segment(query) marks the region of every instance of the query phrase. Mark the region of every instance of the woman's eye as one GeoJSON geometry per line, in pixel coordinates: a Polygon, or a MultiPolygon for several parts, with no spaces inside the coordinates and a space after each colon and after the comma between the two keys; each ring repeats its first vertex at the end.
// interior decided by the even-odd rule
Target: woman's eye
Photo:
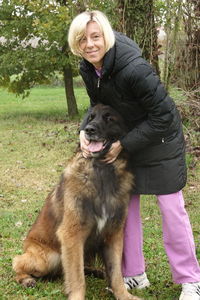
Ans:
{"type": "Polygon", "coordinates": [[[80,39],[80,43],[82,43],[86,42],[87,38],[86,40],[86,37],[83,37],[80,39]]]}

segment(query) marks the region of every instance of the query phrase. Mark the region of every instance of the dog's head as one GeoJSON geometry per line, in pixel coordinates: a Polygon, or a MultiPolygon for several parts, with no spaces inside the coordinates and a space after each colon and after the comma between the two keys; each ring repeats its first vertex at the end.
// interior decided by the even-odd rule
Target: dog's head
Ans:
{"type": "Polygon", "coordinates": [[[117,141],[127,133],[127,129],[126,128],[123,120],[119,113],[109,106],[101,104],[98,104],[92,108],[89,114],[84,130],[86,139],[90,142],[87,149],[91,152],[93,157],[101,157],[105,155],[111,146],[113,142],[117,141]]]}

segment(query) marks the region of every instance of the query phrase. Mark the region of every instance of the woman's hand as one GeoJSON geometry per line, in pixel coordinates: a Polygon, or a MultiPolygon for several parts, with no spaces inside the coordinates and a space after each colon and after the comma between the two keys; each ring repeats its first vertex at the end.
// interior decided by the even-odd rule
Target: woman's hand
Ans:
{"type": "Polygon", "coordinates": [[[79,137],[80,139],[80,147],[82,151],[83,157],[86,158],[90,157],[91,155],[90,151],[88,151],[88,149],[89,141],[85,138],[85,134],[83,129],[82,131],[81,129],[79,137]]]}
{"type": "Polygon", "coordinates": [[[113,143],[110,149],[103,160],[103,161],[107,163],[111,163],[115,161],[117,158],[119,154],[122,150],[122,146],[120,142],[121,141],[117,141],[113,143]]]}

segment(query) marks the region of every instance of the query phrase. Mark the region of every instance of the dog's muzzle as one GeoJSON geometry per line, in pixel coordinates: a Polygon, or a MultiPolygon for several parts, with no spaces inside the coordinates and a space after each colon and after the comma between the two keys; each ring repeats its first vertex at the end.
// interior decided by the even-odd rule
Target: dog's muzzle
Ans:
{"type": "Polygon", "coordinates": [[[108,147],[108,143],[110,146],[110,142],[107,141],[105,137],[101,136],[100,137],[99,130],[95,124],[88,124],[85,129],[85,138],[89,141],[88,150],[89,151],[91,152],[92,156],[97,156],[100,154],[105,153],[108,147]]]}

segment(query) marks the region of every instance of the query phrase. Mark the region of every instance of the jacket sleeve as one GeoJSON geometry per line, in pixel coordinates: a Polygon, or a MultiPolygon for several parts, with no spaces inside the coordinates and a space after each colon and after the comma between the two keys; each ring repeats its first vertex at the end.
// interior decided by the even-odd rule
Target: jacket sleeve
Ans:
{"type": "Polygon", "coordinates": [[[87,122],[88,116],[91,110],[91,109],[96,103],[95,99],[96,99],[95,95],[92,93],[91,82],[92,81],[88,80],[86,74],[80,70],[80,73],[84,82],[86,90],[90,100],[90,108],[89,106],[88,110],[85,115],[82,122],[81,121],[80,130],[83,130],[84,129],[87,122]]]}
{"type": "Polygon", "coordinates": [[[148,145],[156,143],[161,143],[164,137],[168,135],[174,125],[174,117],[176,113],[175,105],[172,99],[168,95],[160,81],[158,76],[155,73],[149,64],[145,62],[134,66],[132,73],[126,77],[127,87],[129,86],[129,90],[131,89],[132,98],[134,98],[147,114],[146,120],[141,123],[128,133],[125,137],[121,139],[121,144],[126,150],[130,152],[134,152],[146,147],[148,145]]]}

